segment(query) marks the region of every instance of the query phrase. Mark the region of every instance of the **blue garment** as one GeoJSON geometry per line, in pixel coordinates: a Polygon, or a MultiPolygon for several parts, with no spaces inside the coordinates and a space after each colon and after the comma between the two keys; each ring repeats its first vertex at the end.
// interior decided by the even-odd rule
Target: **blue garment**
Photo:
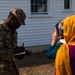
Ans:
{"type": "Polygon", "coordinates": [[[54,46],[50,46],[47,51],[46,56],[48,58],[55,58],[56,57],[56,53],[59,48],[62,44],[63,43],[58,43],[54,46]]]}

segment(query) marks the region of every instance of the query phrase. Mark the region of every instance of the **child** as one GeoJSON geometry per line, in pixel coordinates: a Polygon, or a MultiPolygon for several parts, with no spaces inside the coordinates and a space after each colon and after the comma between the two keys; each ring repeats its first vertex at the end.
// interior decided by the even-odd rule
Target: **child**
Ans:
{"type": "Polygon", "coordinates": [[[55,32],[53,29],[52,34],[52,40],[51,45],[48,49],[46,55],[47,58],[55,58],[56,56],[57,51],[62,44],[66,42],[65,41],[63,35],[63,26],[62,25],[63,21],[59,21],[55,26],[56,27],[55,32]],[[61,41],[58,43],[56,42],[61,41]]]}

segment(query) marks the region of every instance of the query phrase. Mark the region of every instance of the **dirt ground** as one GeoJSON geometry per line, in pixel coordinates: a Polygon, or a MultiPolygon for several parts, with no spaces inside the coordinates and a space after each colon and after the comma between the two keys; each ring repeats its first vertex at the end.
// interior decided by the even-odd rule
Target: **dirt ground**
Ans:
{"type": "Polygon", "coordinates": [[[25,56],[21,61],[17,60],[16,63],[17,61],[17,66],[18,66],[20,71],[20,75],[53,75],[55,70],[54,63],[54,59],[50,59],[46,58],[46,52],[41,52],[43,53],[34,53],[29,56],[25,56]]]}

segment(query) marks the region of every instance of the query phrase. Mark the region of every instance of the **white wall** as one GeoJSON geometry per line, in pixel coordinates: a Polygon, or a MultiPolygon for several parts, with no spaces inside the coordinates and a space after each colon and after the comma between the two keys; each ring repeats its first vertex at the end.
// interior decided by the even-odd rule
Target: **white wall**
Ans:
{"type": "MultiPolygon", "coordinates": [[[[14,1],[10,0],[1,0],[0,3],[0,20],[3,19],[5,19],[8,15],[9,12],[11,8],[15,6],[19,6],[19,7],[23,8],[26,13],[27,16],[26,21],[26,26],[20,26],[22,27],[18,29],[18,45],[22,45],[20,44],[24,43],[26,47],[27,46],[32,46],[41,45],[50,44],[51,42],[51,32],[54,27],[54,26],[59,20],[63,19],[67,16],[71,15],[75,13],[75,11],[71,12],[63,12],[62,4],[62,0],[52,0],[52,17],[42,17],[38,18],[40,17],[36,18],[38,17],[32,18],[31,18],[27,15],[29,15],[29,2],[28,4],[29,0],[12,0],[14,1]]],[[[74,2],[75,4],[75,1],[74,2]]]]}

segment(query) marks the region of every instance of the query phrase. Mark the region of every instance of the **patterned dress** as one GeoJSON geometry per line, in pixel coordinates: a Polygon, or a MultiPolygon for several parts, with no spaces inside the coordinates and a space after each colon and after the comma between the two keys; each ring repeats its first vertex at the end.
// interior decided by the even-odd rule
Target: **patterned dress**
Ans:
{"type": "Polygon", "coordinates": [[[11,31],[7,26],[4,21],[1,21],[0,24],[0,75],[19,75],[19,71],[18,71],[16,66],[15,63],[13,49],[16,47],[17,43],[17,32],[15,30],[11,31]]]}

